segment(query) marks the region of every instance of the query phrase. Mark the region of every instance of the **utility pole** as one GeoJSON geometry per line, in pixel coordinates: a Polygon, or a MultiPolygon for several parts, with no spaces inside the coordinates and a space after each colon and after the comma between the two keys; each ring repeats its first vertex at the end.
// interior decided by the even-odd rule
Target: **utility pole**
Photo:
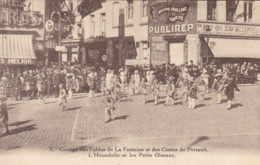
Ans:
{"type": "MultiPolygon", "coordinates": [[[[61,45],[61,12],[59,11],[58,15],[59,13],[59,29],[58,40],[59,40],[58,43],[60,47],[61,45]]],[[[62,59],[61,60],[62,56],[61,58],[62,54],[62,53],[60,50],[58,56],[58,62],[60,67],[61,63],[62,59]]]]}

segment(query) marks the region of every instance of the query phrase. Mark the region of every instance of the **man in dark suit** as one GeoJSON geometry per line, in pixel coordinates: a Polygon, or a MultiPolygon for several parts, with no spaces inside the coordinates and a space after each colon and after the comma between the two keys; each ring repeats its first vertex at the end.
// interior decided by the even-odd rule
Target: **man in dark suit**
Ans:
{"type": "Polygon", "coordinates": [[[15,95],[15,99],[17,102],[18,98],[21,100],[22,100],[21,91],[22,84],[21,83],[21,74],[22,73],[18,72],[16,77],[15,78],[14,83],[15,95]]]}

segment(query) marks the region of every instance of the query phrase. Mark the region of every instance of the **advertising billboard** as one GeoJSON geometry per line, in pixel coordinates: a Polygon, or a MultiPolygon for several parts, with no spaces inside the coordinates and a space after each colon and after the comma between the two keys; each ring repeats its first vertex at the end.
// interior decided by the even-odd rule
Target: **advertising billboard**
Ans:
{"type": "Polygon", "coordinates": [[[148,36],[150,45],[151,55],[151,63],[156,65],[168,62],[168,43],[165,39],[165,37],[169,38],[169,37],[173,39],[177,37],[179,38],[181,37],[185,38],[186,34],[196,34],[197,30],[196,28],[197,24],[197,1],[171,0],[160,0],[158,1],[149,1],[148,8],[148,15],[149,19],[148,26],[148,36]]]}

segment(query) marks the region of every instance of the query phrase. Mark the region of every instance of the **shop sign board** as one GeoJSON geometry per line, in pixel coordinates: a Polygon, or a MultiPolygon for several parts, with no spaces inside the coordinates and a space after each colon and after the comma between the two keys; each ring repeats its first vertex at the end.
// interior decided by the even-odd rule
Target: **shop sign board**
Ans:
{"type": "Polygon", "coordinates": [[[1,58],[0,60],[0,64],[3,65],[5,64],[10,65],[34,65],[36,60],[34,59],[5,59],[1,58]]]}
{"type": "Polygon", "coordinates": [[[207,34],[206,30],[204,30],[208,27],[211,29],[210,34],[215,35],[225,35],[242,36],[260,36],[260,26],[247,25],[237,24],[218,23],[198,23],[197,25],[197,29],[200,34],[207,34]]]}
{"type": "Polygon", "coordinates": [[[168,41],[165,40],[164,37],[176,37],[185,36],[188,34],[196,34],[197,30],[196,28],[197,22],[197,2],[195,1],[171,0],[173,1],[159,0],[161,1],[149,1],[148,8],[148,37],[150,45],[150,49],[151,61],[152,64],[160,64],[168,62],[168,41]]]}

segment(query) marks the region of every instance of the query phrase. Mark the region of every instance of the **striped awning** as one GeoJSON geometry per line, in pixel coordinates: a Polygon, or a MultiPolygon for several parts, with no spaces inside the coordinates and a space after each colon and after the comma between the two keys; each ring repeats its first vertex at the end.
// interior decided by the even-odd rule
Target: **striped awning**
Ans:
{"type": "Polygon", "coordinates": [[[33,42],[32,44],[33,35],[27,35],[29,34],[24,35],[14,34],[0,34],[0,59],[10,59],[25,60],[29,60],[36,59],[36,56],[33,47],[33,42]]]}

